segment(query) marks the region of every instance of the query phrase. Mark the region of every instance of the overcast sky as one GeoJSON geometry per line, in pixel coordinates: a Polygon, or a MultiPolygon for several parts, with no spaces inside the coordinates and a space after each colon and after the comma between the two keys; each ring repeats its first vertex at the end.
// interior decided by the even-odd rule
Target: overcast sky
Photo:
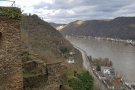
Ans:
{"type": "MultiPolygon", "coordinates": [[[[36,14],[43,18],[47,21],[49,22],[62,23],[68,23],[77,20],[85,20],[102,19],[109,19],[121,16],[135,16],[135,0],[15,0],[16,2],[16,6],[20,7],[26,13],[36,14]]],[[[0,2],[0,5],[6,5],[10,6],[12,4],[9,2],[0,2]]]]}

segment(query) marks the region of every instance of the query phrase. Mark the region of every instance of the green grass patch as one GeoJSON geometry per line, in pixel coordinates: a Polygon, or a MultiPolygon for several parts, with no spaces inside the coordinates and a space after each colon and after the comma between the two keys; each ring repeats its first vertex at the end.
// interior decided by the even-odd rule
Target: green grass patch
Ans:
{"type": "Polygon", "coordinates": [[[68,67],[67,70],[67,78],[69,79],[73,78],[74,74],[72,69],[68,67]]]}
{"type": "Polygon", "coordinates": [[[90,72],[85,71],[77,75],[77,77],[71,78],[72,79],[68,80],[69,84],[69,86],[73,88],[73,90],[93,90],[94,88],[94,81],[92,77],[89,73],[90,72]]]}
{"type": "Polygon", "coordinates": [[[4,16],[8,18],[20,20],[22,15],[21,10],[19,8],[15,7],[0,7],[0,16],[4,16]]]}

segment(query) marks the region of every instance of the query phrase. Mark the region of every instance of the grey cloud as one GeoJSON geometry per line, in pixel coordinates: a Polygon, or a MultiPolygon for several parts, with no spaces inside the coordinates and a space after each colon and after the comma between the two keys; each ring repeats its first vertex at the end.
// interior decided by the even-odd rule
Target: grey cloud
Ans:
{"type": "Polygon", "coordinates": [[[133,0],[53,0],[55,1],[51,4],[48,4],[44,2],[43,1],[34,6],[33,7],[37,10],[47,8],[45,9],[56,11],[60,11],[54,14],[55,15],[50,14],[44,15],[42,16],[48,16],[46,17],[53,21],[52,22],[70,22],[73,20],[80,19],[107,19],[114,18],[120,16],[131,16],[135,15],[135,1],[133,0]],[[70,12],[71,10],[72,12],[72,13],[70,12]]]}
{"type": "Polygon", "coordinates": [[[48,4],[43,2],[42,0],[41,2],[36,5],[32,6],[36,9],[40,9],[41,8],[48,7],[48,4]]]}

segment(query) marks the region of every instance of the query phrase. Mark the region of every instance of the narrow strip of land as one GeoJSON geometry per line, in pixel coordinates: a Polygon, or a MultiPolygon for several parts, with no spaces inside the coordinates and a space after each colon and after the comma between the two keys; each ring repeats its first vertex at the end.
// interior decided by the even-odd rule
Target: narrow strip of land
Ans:
{"type": "Polygon", "coordinates": [[[104,84],[99,80],[97,78],[94,74],[90,65],[90,63],[87,55],[85,51],[80,48],[76,46],[73,46],[80,51],[82,55],[83,63],[84,68],[88,71],[89,71],[89,73],[93,76],[95,83],[97,86],[98,88],[99,86],[99,90],[109,90],[104,86],[106,85],[102,85],[104,84]]]}

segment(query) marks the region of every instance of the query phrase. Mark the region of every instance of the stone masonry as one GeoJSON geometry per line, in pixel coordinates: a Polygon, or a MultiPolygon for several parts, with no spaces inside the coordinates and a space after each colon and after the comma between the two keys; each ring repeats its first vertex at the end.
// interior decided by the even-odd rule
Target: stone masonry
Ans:
{"type": "Polygon", "coordinates": [[[22,72],[21,73],[22,69],[22,65],[20,55],[20,50],[21,40],[20,36],[21,32],[20,27],[20,21],[18,20],[13,19],[9,18],[5,17],[7,16],[1,16],[0,14],[0,90],[21,90],[23,89],[23,85],[22,72]]]}
{"type": "Polygon", "coordinates": [[[66,68],[67,70],[66,66],[62,65],[61,62],[59,62],[57,63],[47,64],[48,79],[47,84],[48,82],[47,88],[44,90],[61,90],[60,87],[61,84],[62,86],[65,85],[67,85],[66,68]]]}

